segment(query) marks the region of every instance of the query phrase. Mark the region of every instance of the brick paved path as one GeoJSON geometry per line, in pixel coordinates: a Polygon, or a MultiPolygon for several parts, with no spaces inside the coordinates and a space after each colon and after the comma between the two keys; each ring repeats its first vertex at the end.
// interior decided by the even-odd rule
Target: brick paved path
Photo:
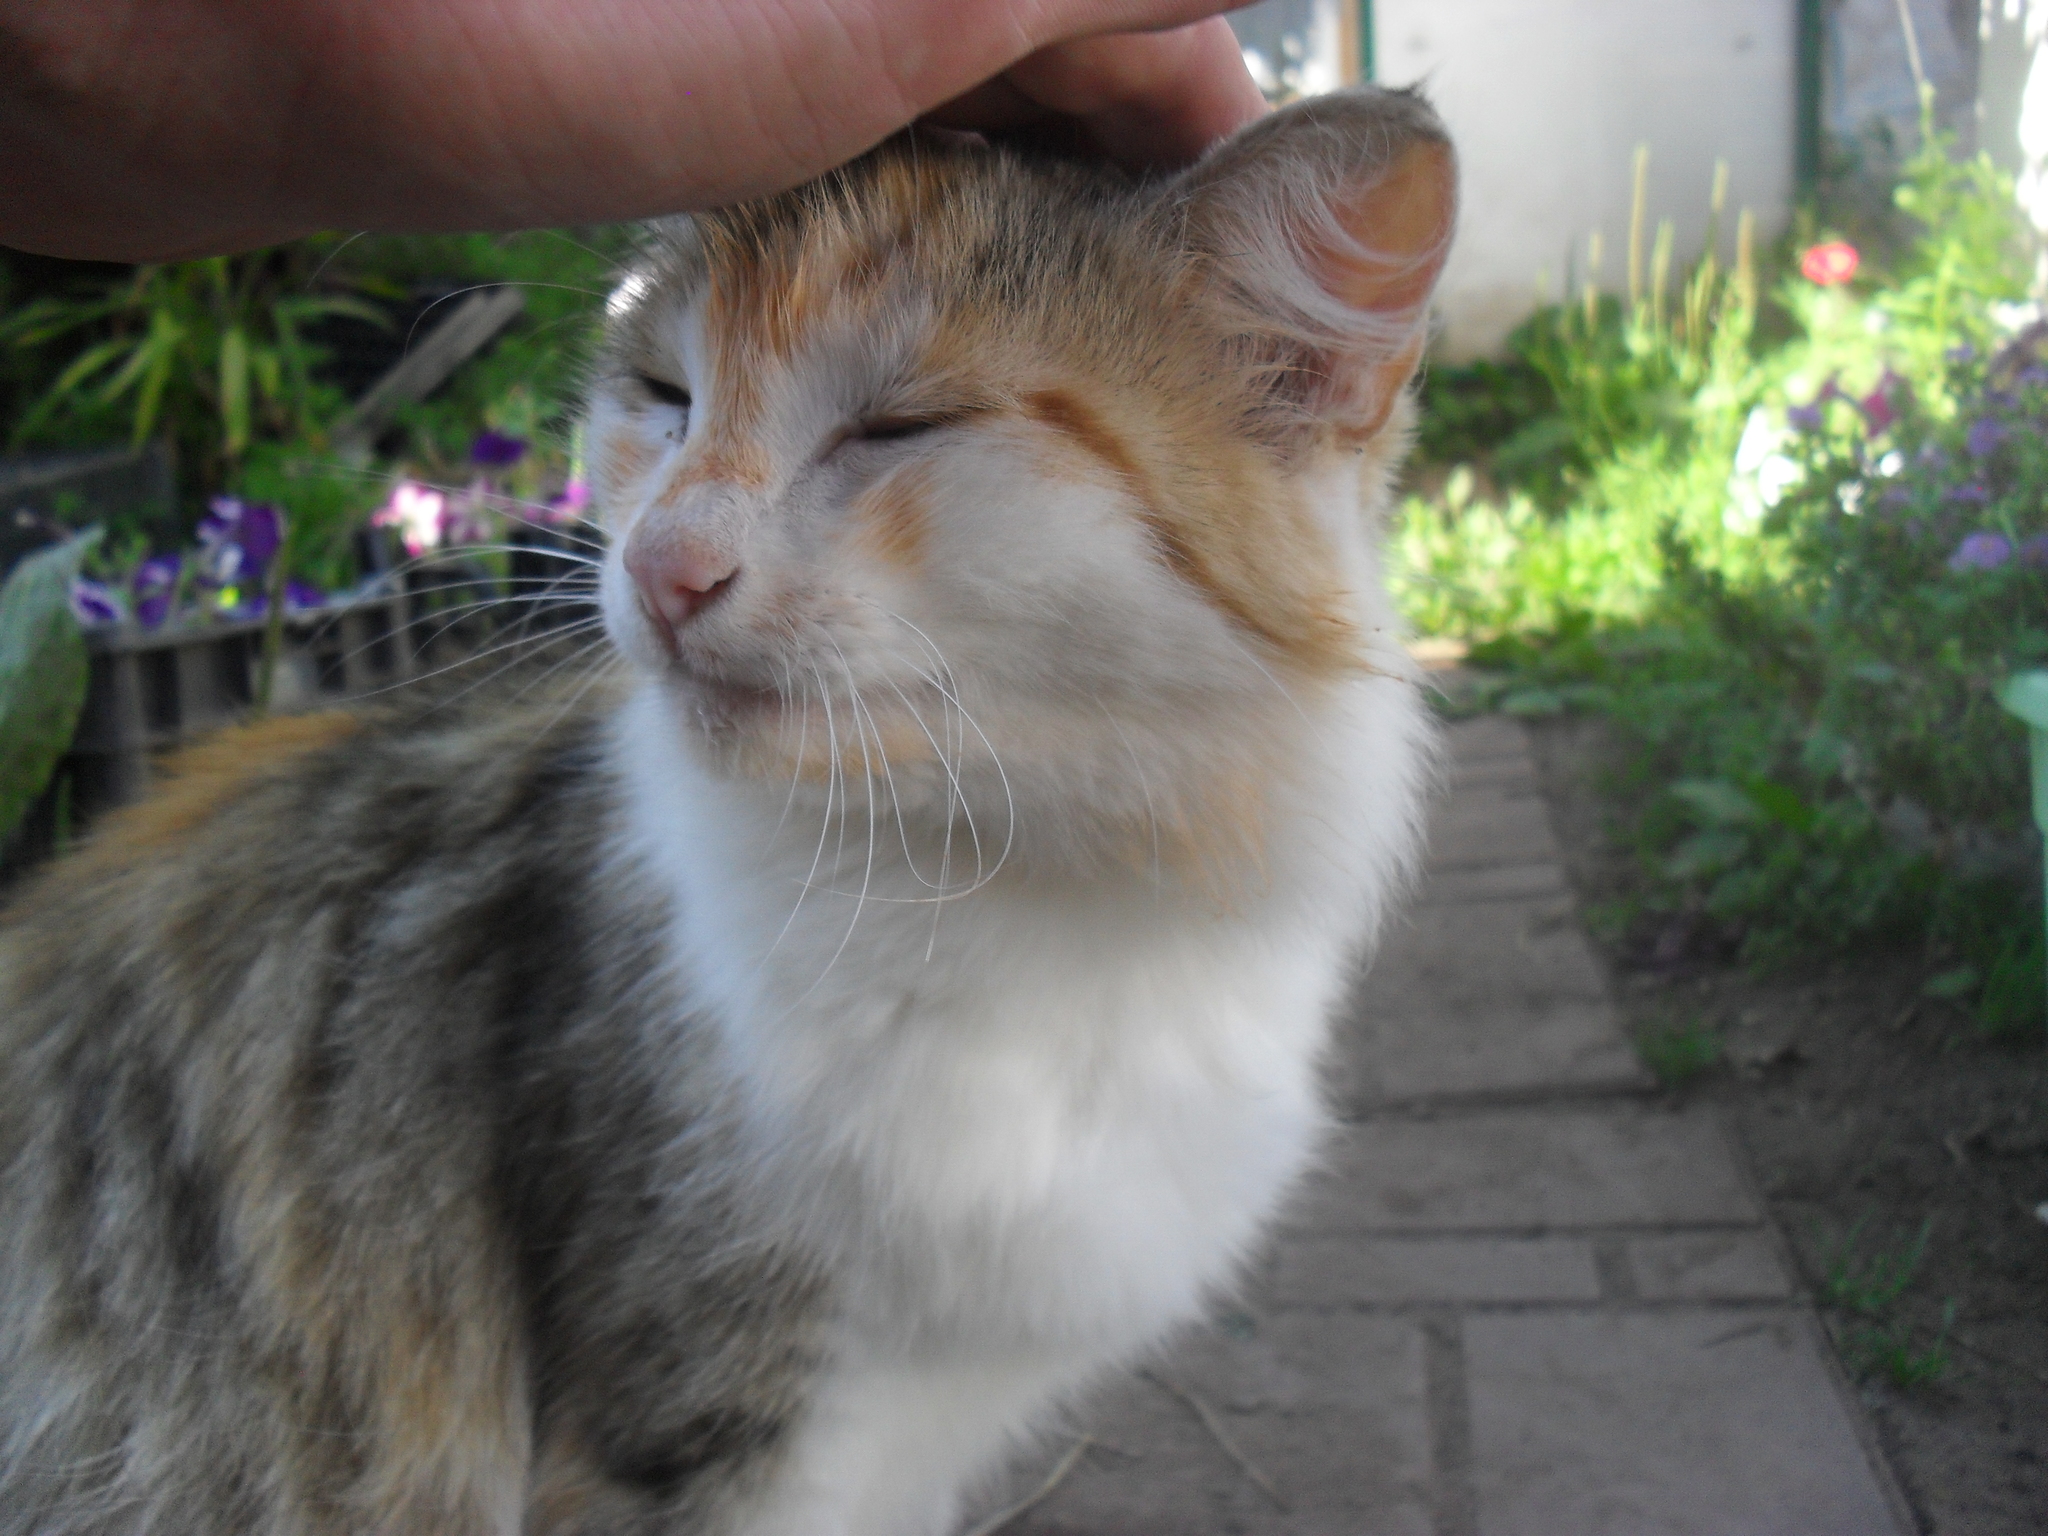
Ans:
{"type": "MultiPolygon", "coordinates": [[[[1912,1529],[1755,1196],[1712,1114],[1661,1106],[1624,1038],[1566,885],[1521,726],[1494,716],[1455,727],[1453,789],[1435,818],[1431,872],[1411,918],[1390,936],[1347,1027],[1338,1084],[1347,1122],[1327,1172],[1306,1192],[1244,1292],[1142,1373],[1114,1383],[1069,1416],[1089,1440],[1053,1493],[1003,1528],[1007,1536],[1853,1536],[1901,1536],[1912,1529]]],[[[996,1512],[1036,1487],[1076,1443],[1072,1434],[1026,1462],[985,1507],[996,1512]]]]}

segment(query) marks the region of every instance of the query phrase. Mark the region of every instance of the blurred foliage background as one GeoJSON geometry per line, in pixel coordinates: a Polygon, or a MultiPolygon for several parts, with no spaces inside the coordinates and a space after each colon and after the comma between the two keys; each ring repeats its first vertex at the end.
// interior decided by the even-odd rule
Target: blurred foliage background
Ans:
{"type": "Polygon", "coordinates": [[[2048,664],[2048,331],[2034,299],[2035,247],[2008,180],[1985,157],[1964,157],[1930,123],[1893,192],[1895,238],[1856,249],[1807,214],[1789,241],[1762,253],[1744,228],[1725,267],[1714,249],[1687,273],[1672,270],[1664,231],[1628,251],[1629,291],[1608,295],[1593,284],[1530,318],[1501,360],[1430,371],[1417,457],[1395,529],[1398,599],[1419,632],[1464,639],[1484,676],[1478,703],[1527,715],[1595,712],[1612,726],[1619,831],[1640,857],[1640,894],[1605,917],[1644,951],[1735,950],[1762,964],[1898,944],[1919,947],[1938,993],[1972,1005],[1987,1030],[2018,1036],[2041,1028],[2043,996],[2039,847],[2029,814],[2025,733],[1993,697],[2012,672],[2048,664]]]}

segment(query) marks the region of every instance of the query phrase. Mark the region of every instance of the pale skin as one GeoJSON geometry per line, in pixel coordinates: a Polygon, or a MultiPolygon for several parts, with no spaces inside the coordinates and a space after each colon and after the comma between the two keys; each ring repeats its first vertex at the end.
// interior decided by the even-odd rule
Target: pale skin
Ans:
{"type": "Polygon", "coordinates": [[[1135,169],[1180,165],[1265,110],[1215,0],[61,0],[0,0],[0,244],[63,257],[156,261],[246,249],[323,229],[503,229],[624,219],[716,206],[792,186],[846,160],[916,119],[987,131],[1040,128],[1135,169]]]}

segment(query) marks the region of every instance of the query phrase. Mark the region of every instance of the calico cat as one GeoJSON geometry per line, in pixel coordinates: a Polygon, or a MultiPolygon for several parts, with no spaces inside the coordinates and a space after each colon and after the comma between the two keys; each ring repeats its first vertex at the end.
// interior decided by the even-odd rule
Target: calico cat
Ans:
{"type": "Polygon", "coordinates": [[[1419,97],[1365,90],[1277,112],[1176,178],[1153,181],[914,132],[798,191],[671,226],[617,294],[586,432],[610,536],[601,605],[622,666],[580,695],[473,710],[302,717],[250,728],[186,756],[165,787],[12,902],[0,949],[0,1527],[5,1536],[700,1533],[704,1536],[944,1536],[968,1488],[1054,1403],[1148,1347],[1229,1278],[1318,1142],[1317,1064],[1346,975],[1414,860],[1431,738],[1378,576],[1378,530],[1455,206],[1453,153],[1419,97]]]}

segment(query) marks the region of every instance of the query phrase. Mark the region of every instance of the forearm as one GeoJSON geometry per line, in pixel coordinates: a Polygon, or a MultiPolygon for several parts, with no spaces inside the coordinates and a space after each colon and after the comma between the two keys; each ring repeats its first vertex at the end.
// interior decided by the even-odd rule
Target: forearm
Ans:
{"type": "MultiPolygon", "coordinates": [[[[634,217],[719,204],[794,184],[835,164],[1055,42],[1129,29],[1181,25],[1219,7],[1211,0],[360,0],[0,0],[0,242],[62,255],[149,259],[246,247],[321,228],[501,228],[634,217]]],[[[1188,46],[1154,46],[1128,88],[1133,100],[1105,104],[1108,138],[1119,110],[1186,136],[1227,131],[1245,110],[1236,88],[1142,77],[1189,66],[1213,74],[1214,58],[1175,65],[1188,46]]],[[[1192,53],[1216,53],[1213,34],[1192,53]]]]}

